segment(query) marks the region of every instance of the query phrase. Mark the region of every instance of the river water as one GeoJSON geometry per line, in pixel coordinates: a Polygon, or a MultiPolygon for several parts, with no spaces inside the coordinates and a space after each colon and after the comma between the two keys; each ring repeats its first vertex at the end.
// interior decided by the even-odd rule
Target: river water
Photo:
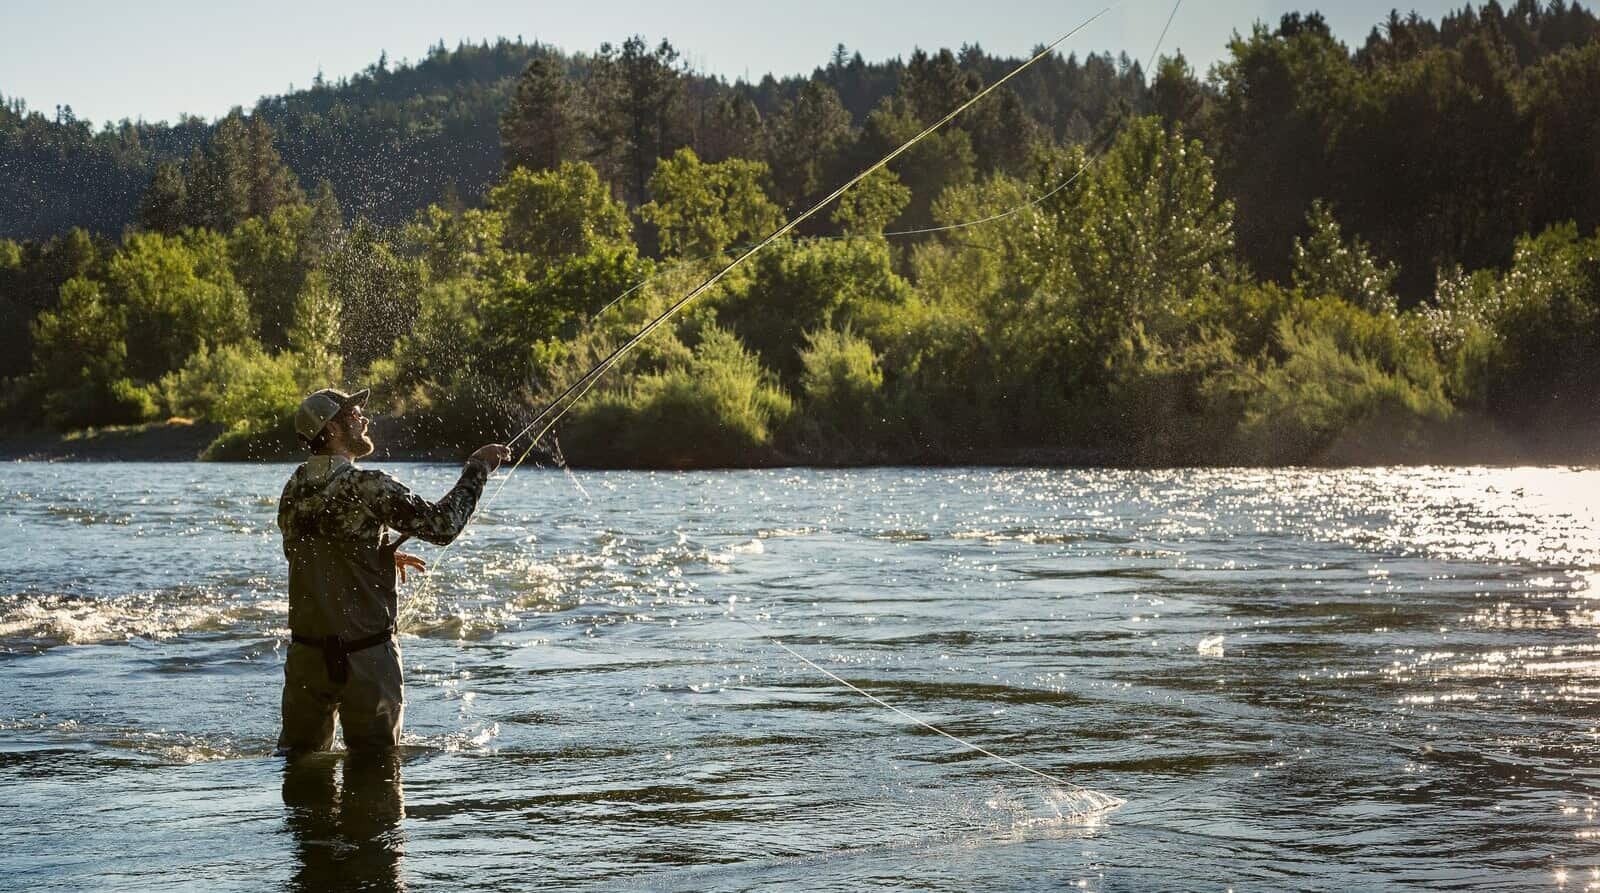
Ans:
{"type": "MultiPolygon", "coordinates": [[[[272,754],[287,629],[275,501],[290,466],[14,463],[0,468],[0,886],[19,889],[223,889],[1100,890],[1599,889],[1600,471],[1562,468],[1151,471],[1000,469],[634,473],[517,472],[449,551],[420,546],[434,571],[406,586],[407,745],[392,760],[315,759],[289,769],[272,754]],[[1044,774],[1044,778],[964,747],[830,679],[805,660],[928,723],[1044,774]]],[[[434,498],[455,480],[451,467],[395,464],[384,468],[434,498]]]]}

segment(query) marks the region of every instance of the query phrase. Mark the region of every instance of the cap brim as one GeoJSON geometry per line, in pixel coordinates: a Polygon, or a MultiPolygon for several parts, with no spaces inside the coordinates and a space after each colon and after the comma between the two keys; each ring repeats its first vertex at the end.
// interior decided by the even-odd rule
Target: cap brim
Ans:
{"type": "Polygon", "coordinates": [[[350,395],[343,400],[341,404],[341,409],[354,405],[364,405],[367,401],[370,395],[370,389],[362,389],[350,395]]]}

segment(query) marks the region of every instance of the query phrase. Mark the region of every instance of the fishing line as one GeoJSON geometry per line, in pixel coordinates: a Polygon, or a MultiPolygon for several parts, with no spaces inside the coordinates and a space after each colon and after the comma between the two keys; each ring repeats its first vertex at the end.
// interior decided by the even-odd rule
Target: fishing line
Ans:
{"type": "MultiPolygon", "coordinates": [[[[1047,55],[1114,8],[1108,5],[1056,40],[839,187],[791,221],[782,226],[695,287],[566,388],[526,426],[508,441],[508,446],[538,429],[484,506],[492,506],[511,478],[554,425],[627,353],[740,264],[786,234],[850,189],[1047,55]]],[[[966,748],[1078,794],[1105,798],[1108,804],[1120,805],[1120,799],[1103,795],[1000,754],[944,730],[846,680],[749,621],[729,613],[733,618],[811,669],[877,705],[966,748]]],[[[1048,199],[1078,179],[1093,160],[1093,154],[1064,183],[1029,204],[983,220],[927,230],[944,231],[1002,219],[1048,199]]],[[[1157,42],[1157,53],[1183,0],[1177,0],[1157,42]]],[[[441,567],[454,541],[438,554],[434,567],[441,567]]],[[[607,309],[644,285],[642,281],[607,305],[607,309]]],[[[922,231],[906,231],[895,235],[913,235],[922,231]]]]}
{"type": "Polygon", "coordinates": [[[923,728],[1005,764],[1065,788],[1074,793],[1098,793],[1082,786],[1026,765],[987,749],[980,745],[946,731],[924,720],[912,713],[878,697],[815,662],[780,639],[753,623],[732,614],[730,609],[729,617],[757,632],[760,636],[812,669],[878,705],[903,717],[923,728]]]}

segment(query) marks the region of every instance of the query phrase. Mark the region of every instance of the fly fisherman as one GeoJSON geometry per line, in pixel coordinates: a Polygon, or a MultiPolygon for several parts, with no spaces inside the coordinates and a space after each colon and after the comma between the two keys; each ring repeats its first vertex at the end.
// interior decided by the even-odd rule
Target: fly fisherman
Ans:
{"type": "Polygon", "coordinates": [[[336,716],[342,724],[346,745],[351,751],[383,749],[398,744],[403,718],[403,691],[399,649],[395,640],[397,612],[396,572],[404,583],[407,571],[426,568],[420,558],[397,551],[398,544],[410,535],[441,546],[452,541],[466,525],[488,477],[511,454],[507,446],[489,443],[472,454],[455,486],[438,502],[430,503],[384,472],[356,467],[353,461],[371,454],[374,447],[362,409],[370,391],[346,393],[326,388],[304,399],[295,416],[296,434],[313,454],[288,480],[279,503],[278,521],[289,566],[289,625],[293,635],[285,666],[279,753],[291,755],[331,749],[336,716]],[[391,542],[388,530],[402,535],[391,542]]]}

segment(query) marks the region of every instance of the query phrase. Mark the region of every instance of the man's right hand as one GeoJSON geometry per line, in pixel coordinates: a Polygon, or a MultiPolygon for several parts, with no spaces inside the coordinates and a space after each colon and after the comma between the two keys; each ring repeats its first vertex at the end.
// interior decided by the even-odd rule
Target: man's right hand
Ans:
{"type": "Polygon", "coordinates": [[[502,463],[511,459],[511,451],[508,446],[501,444],[488,444],[481,447],[470,456],[468,460],[476,460],[484,463],[489,472],[493,473],[502,463]]]}

